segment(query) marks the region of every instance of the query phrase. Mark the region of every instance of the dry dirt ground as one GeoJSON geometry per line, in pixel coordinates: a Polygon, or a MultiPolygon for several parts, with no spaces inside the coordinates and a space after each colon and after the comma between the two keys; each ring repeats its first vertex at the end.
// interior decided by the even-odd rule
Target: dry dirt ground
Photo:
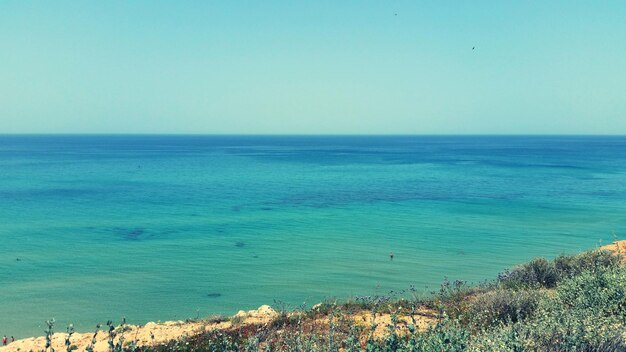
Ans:
{"type": "MultiPolygon", "coordinates": [[[[166,343],[172,340],[195,335],[205,331],[237,329],[247,325],[261,326],[269,324],[280,315],[269,306],[265,305],[255,310],[239,312],[228,321],[217,322],[203,321],[174,321],[159,323],[150,322],[142,326],[136,325],[125,325],[123,329],[118,328],[114,343],[122,336],[126,342],[134,341],[139,346],[152,346],[166,343]]],[[[366,328],[376,323],[376,328],[374,336],[382,336],[388,331],[388,327],[391,322],[391,316],[387,314],[377,314],[373,321],[371,313],[363,311],[351,316],[355,324],[366,328]]],[[[46,342],[45,336],[17,340],[4,347],[0,347],[0,352],[11,352],[44,351],[46,342]]],[[[74,333],[70,338],[71,345],[76,346],[78,351],[85,351],[87,346],[91,345],[94,338],[94,332],[89,333],[74,333]]],[[[424,330],[437,321],[434,312],[423,310],[418,312],[414,317],[417,329],[424,330]]],[[[105,352],[109,350],[109,337],[108,332],[100,331],[95,335],[95,342],[92,349],[97,352],[105,352]]],[[[64,351],[68,349],[65,344],[67,333],[55,333],[52,337],[52,347],[57,351],[64,351]]],[[[397,329],[399,333],[407,332],[407,325],[412,323],[412,319],[407,316],[398,316],[397,329]]],[[[319,319],[318,326],[327,325],[327,319],[319,319]]]]}

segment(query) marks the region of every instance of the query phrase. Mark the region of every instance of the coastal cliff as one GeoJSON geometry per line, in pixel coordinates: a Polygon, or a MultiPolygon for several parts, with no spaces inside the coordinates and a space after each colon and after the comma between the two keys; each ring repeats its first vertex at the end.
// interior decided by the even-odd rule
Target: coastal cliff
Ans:
{"type": "MultiPolygon", "coordinates": [[[[561,256],[550,262],[540,258],[501,273],[495,282],[477,286],[467,286],[460,282],[444,282],[440,290],[431,297],[407,299],[414,291],[404,290],[396,299],[386,296],[364,297],[344,303],[324,302],[308,310],[277,311],[266,305],[250,311],[241,311],[232,317],[133,325],[121,325],[89,333],[74,333],[68,338],[68,333],[55,333],[48,338],[55,351],[75,350],[82,351],[146,351],[289,350],[296,344],[313,346],[311,351],[343,350],[358,350],[368,348],[374,351],[392,351],[404,349],[384,349],[390,346],[421,346],[423,351],[440,350],[437,343],[445,345],[458,344],[459,350],[482,351],[506,350],[516,342],[532,351],[541,351],[548,343],[578,348],[592,348],[599,345],[608,346],[605,351],[620,351],[624,348],[626,288],[626,257],[626,241],[617,241],[598,249],[575,256],[561,256]],[[559,320],[551,320],[551,315],[559,315],[559,320]]],[[[0,352],[42,351],[46,349],[47,336],[18,340],[0,348],[0,352]]]]}

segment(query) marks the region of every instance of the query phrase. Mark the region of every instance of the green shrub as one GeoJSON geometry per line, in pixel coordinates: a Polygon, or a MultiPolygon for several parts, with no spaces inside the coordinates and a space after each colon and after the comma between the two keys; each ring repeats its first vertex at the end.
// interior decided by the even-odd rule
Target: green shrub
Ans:
{"type": "Polygon", "coordinates": [[[500,274],[499,279],[500,283],[505,287],[511,288],[528,287],[542,287],[551,288],[555,287],[559,279],[559,276],[556,270],[553,262],[550,262],[543,258],[537,258],[525,264],[514,268],[510,271],[506,271],[500,274]]]}
{"type": "Polygon", "coordinates": [[[596,251],[583,252],[582,254],[571,256],[559,256],[554,261],[554,266],[558,273],[560,280],[576,276],[586,271],[594,271],[609,268],[615,268],[619,266],[619,261],[617,257],[606,251],[596,251]]]}
{"type": "Polygon", "coordinates": [[[175,351],[182,352],[193,352],[197,351],[216,352],[232,352],[239,351],[249,346],[245,341],[241,344],[238,343],[238,338],[237,337],[219,330],[211,330],[195,336],[188,339],[174,340],[168,343],[149,348],[144,349],[144,351],[163,352],[175,351]]]}
{"type": "Polygon", "coordinates": [[[607,269],[594,272],[588,271],[563,282],[556,290],[556,298],[560,304],[576,311],[585,310],[590,311],[597,316],[614,316],[626,324],[626,269],[620,268],[615,269],[607,269]]]}
{"type": "Polygon", "coordinates": [[[509,351],[544,352],[548,351],[561,352],[577,351],[610,352],[626,351],[623,338],[623,327],[614,320],[608,319],[598,319],[592,316],[582,316],[562,311],[560,315],[550,314],[543,316],[538,319],[522,322],[484,331],[473,338],[468,350],[475,352],[502,352],[509,351]]]}
{"type": "Polygon", "coordinates": [[[503,324],[515,323],[531,317],[537,308],[539,300],[544,296],[544,291],[530,291],[524,290],[520,291],[516,291],[509,289],[498,289],[482,294],[475,298],[471,305],[468,313],[471,324],[475,327],[491,327],[503,324]]]}
{"type": "MultiPolygon", "coordinates": [[[[469,331],[465,328],[456,320],[449,320],[445,319],[444,321],[431,328],[425,332],[413,334],[403,345],[398,351],[428,351],[455,352],[466,351],[470,336],[469,331]]],[[[390,350],[381,350],[384,351],[392,351],[390,350]]]]}
{"type": "Polygon", "coordinates": [[[557,309],[550,314],[541,315],[539,319],[532,322],[514,327],[524,346],[527,351],[609,351],[613,352],[626,350],[623,337],[624,329],[614,317],[599,317],[593,314],[557,309]]]}

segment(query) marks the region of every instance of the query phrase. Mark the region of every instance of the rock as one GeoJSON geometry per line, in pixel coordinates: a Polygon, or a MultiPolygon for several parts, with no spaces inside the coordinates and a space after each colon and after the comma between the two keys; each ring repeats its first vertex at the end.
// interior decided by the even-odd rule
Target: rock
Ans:
{"type": "Polygon", "coordinates": [[[245,322],[243,323],[252,324],[256,324],[265,323],[270,320],[278,316],[278,313],[272,309],[269,305],[263,305],[258,308],[259,309],[246,311],[241,310],[233,317],[241,319],[245,322]]]}

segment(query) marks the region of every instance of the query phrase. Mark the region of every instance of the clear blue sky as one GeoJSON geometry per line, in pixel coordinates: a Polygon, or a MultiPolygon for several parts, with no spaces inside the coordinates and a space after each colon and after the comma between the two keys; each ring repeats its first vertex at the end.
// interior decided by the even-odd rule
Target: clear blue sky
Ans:
{"type": "Polygon", "coordinates": [[[0,1],[0,133],[340,133],[409,134],[520,133],[626,134],[626,1],[276,1],[0,1]]]}

